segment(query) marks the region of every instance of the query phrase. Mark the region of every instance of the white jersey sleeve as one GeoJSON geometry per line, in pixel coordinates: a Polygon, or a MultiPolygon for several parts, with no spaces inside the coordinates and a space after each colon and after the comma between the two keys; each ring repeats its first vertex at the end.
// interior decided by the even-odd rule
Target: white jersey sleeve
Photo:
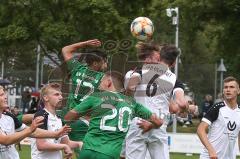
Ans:
{"type": "Polygon", "coordinates": [[[131,70],[127,72],[124,78],[124,88],[127,89],[129,82],[130,79],[134,77],[140,78],[138,79],[141,80],[141,76],[140,73],[137,72],[133,70],[131,70]]]}

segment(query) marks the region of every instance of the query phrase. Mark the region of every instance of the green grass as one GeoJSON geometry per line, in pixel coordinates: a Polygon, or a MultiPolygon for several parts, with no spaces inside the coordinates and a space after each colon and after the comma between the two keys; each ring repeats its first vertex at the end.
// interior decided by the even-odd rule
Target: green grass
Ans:
{"type": "MultiPolygon", "coordinates": [[[[31,148],[32,147],[23,145],[21,146],[22,150],[20,151],[19,152],[18,147],[17,148],[18,151],[20,156],[20,159],[31,159],[31,148]]],[[[75,157],[75,155],[73,159],[77,159],[75,157]]]]}
{"type": "MultiPolygon", "coordinates": [[[[185,154],[175,153],[171,153],[170,155],[170,159],[199,159],[199,154],[193,154],[190,156],[185,154]]],[[[31,159],[31,155],[30,146],[22,146],[22,150],[20,152],[19,150],[20,159],[31,159]]],[[[240,157],[237,157],[237,159],[240,159],[240,157]]],[[[76,159],[75,157],[72,159],[76,159]]]]}
{"type": "MultiPolygon", "coordinates": [[[[193,124],[186,127],[181,126],[183,125],[178,124],[177,127],[177,132],[180,133],[196,133],[197,127],[200,122],[199,119],[194,119],[192,120],[193,124]]],[[[167,128],[168,133],[169,132],[172,132],[172,126],[171,126],[167,128]]]]}
{"type": "MultiPolygon", "coordinates": [[[[20,152],[19,150],[20,159],[31,159],[31,155],[30,146],[22,146],[22,150],[20,152]]],[[[171,159],[198,159],[199,157],[200,156],[195,154],[192,156],[187,156],[184,154],[180,154],[174,153],[176,154],[170,154],[171,159]]],[[[74,159],[76,159],[75,157],[74,159]]]]}
{"type": "MultiPolygon", "coordinates": [[[[199,123],[199,119],[193,119],[193,124],[187,127],[183,127],[180,125],[177,126],[177,132],[186,133],[196,133],[196,130],[199,123]]],[[[199,159],[199,154],[192,154],[191,156],[189,155],[178,153],[171,153],[170,155],[170,159],[199,159]]],[[[20,159],[31,159],[31,155],[30,146],[22,146],[22,151],[19,151],[20,157],[20,159]]],[[[168,132],[172,132],[172,127],[169,127],[168,130],[168,132]]],[[[240,157],[237,157],[237,159],[240,159],[240,157]]],[[[72,159],[76,159],[75,157],[72,159]]]]}

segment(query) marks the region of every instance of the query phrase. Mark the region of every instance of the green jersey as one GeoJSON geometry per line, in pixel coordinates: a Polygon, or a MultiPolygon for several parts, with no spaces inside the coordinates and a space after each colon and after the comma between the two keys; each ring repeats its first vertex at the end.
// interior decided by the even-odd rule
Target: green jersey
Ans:
{"type": "Polygon", "coordinates": [[[128,130],[129,125],[132,118],[137,116],[145,119],[149,119],[152,114],[149,110],[142,105],[138,103],[136,103],[134,99],[130,97],[124,95],[120,93],[109,92],[105,92],[101,92],[95,93],[90,96],[86,99],[80,104],[73,109],[79,113],[79,114],[84,115],[89,113],[91,117],[88,131],[84,139],[83,149],[88,149],[92,150],[111,156],[115,158],[119,158],[120,152],[122,147],[122,143],[125,137],[128,130]]]}
{"type": "MultiPolygon", "coordinates": [[[[77,60],[73,58],[67,61],[68,70],[71,72],[72,87],[68,97],[67,106],[60,111],[59,110],[60,116],[64,117],[69,110],[73,109],[76,105],[80,103],[87,97],[94,92],[97,91],[102,78],[104,75],[104,73],[95,71],[90,69],[86,65],[82,64],[77,60]]],[[[88,125],[82,121],[77,120],[70,123],[69,123],[72,130],[69,134],[70,139],[76,141],[82,141],[88,129],[88,125]]]]}
{"type": "Polygon", "coordinates": [[[68,102],[67,103],[69,110],[73,109],[75,106],[81,102],[87,97],[94,92],[99,90],[98,89],[99,85],[104,74],[103,72],[99,72],[89,69],[87,65],[82,64],[77,60],[73,58],[68,61],[67,62],[68,70],[71,71],[72,88],[70,94],[68,98],[68,102]]]}

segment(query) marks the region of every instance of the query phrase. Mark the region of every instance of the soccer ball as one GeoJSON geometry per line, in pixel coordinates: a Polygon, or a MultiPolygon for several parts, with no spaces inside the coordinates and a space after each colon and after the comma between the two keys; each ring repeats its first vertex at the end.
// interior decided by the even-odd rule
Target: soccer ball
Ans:
{"type": "Polygon", "coordinates": [[[130,30],[131,30],[132,35],[138,39],[139,40],[145,41],[151,39],[154,31],[154,27],[152,22],[149,18],[145,17],[139,17],[135,19],[134,19],[132,23],[131,24],[130,30]]]}

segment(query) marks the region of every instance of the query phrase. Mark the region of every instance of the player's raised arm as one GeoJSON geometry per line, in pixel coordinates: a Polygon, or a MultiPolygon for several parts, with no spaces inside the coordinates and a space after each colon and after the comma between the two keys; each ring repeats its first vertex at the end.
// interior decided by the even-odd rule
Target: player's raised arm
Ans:
{"type": "Polygon", "coordinates": [[[95,40],[90,40],[82,42],[75,43],[64,47],[62,49],[62,54],[64,58],[65,62],[66,61],[70,60],[73,56],[74,51],[78,50],[77,49],[89,46],[90,47],[97,47],[101,46],[101,42],[97,39],[93,39],[95,40]]]}
{"type": "Polygon", "coordinates": [[[70,121],[78,119],[80,115],[77,113],[79,112],[77,112],[73,109],[71,110],[64,116],[64,120],[66,121],[70,121]]]}

